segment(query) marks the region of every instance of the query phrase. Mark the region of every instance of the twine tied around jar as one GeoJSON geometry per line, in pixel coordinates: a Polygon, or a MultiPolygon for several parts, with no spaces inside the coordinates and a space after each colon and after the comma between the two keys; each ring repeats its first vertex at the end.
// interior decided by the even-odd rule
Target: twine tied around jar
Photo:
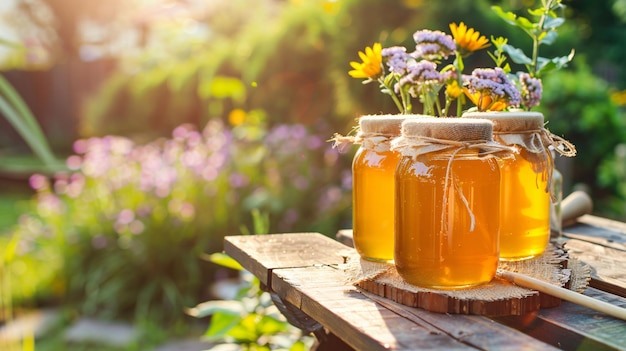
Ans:
{"type": "MultiPolygon", "coordinates": [[[[404,135],[393,140],[391,144],[391,150],[398,150],[404,156],[408,156],[413,159],[426,154],[445,151],[450,153],[445,156],[449,157],[446,168],[446,172],[444,180],[444,186],[442,208],[446,209],[448,200],[448,191],[451,175],[452,163],[460,152],[466,150],[477,150],[477,156],[481,157],[503,152],[508,153],[513,153],[517,152],[515,148],[503,145],[486,139],[463,141],[444,139],[419,135],[420,136],[408,136],[404,135]]],[[[470,219],[470,232],[473,232],[475,228],[475,217],[470,207],[467,199],[458,185],[453,182],[453,185],[466,209],[470,219]]],[[[443,210],[441,216],[441,228],[447,231],[446,211],[443,210]]]]}
{"type": "Polygon", "coordinates": [[[333,142],[333,148],[343,149],[346,145],[350,145],[354,144],[359,145],[365,149],[381,152],[390,151],[390,142],[396,135],[383,133],[358,131],[356,135],[348,135],[344,136],[336,132],[330,140],[333,142]]]}
{"type": "Polygon", "coordinates": [[[572,143],[565,139],[552,133],[545,128],[541,128],[540,130],[545,147],[546,146],[552,146],[554,150],[563,156],[572,157],[576,155],[577,153],[575,146],[572,143]]]}
{"type": "Polygon", "coordinates": [[[535,169],[538,173],[542,168],[547,176],[547,182],[545,191],[550,193],[553,201],[555,200],[554,195],[550,190],[552,182],[553,174],[550,170],[554,169],[554,161],[551,155],[548,154],[548,148],[550,147],[563,156],[570,157],[575,156],[577,152],[575,147],[572,143],[565,139],[552,133],[544,127],[525,130],[494,130],[493,135],[498,137],[505,145],[518,145],[524,148],[529,152],[533,154],[538,154],[547,161],[547,166],[539,165],[539,169],[535,169]]]}
{"type": "Polygon", "coordinates": [[[333,147],[342,150],[349,145],[361,145],[362,148],[377,152],[385,152],[390,151],[390,141],[394,138],[400,136],[401,126],[402,122],[408,119],[426,117],[421,115],[367,115],[359,117],[358,126],[355,126],[348,135],[344,136],[336,132],[329,141],[333,141],[333,147]],[[354,133],[357,135],[350,135],[354,133]]]}

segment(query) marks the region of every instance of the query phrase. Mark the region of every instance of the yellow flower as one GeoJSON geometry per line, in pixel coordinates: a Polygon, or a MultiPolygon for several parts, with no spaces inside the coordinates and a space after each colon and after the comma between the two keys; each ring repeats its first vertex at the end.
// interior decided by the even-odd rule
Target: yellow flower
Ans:
{"type": "Polygon", "coordinates": [[[240,125],[244,123],[246,120],[247,114],[244,110],[240,109],[234,109],[230,111],[228,118],[230,124],[235,127],[240,125]]]}
{"type": "Polygon", "coordinates": [[[382,72],[382,45],[379,43],[374,43],[373,47],[366,47],[365,52],[359,51],[359,56],[363,62],[357,62],[353,61],[349,63],[353,69],[348,74],[354,78],[375,78],[382,72]]]}
{"type": "Polygon", "coordinates": [[[453,37],[457,45],[466,53],[470,53],[490,46],[489,40],[485,36],[481,36],[480,32],[476,31],[472,28],[468,28],[462,21],[457,27],[457,23],[451,23],[449,26],[453,37]]]}
{"type": "Polygon", "coordinates": [[[480,92],[472,93],[466,88],[462,88],[465,94],[477,107],[479,111],[500,111],[504,110],[509,105],[504,101],[494,101],[491,95],[487,94],[481,94],[480,92]]]}
{"type": "Polygon", "coordinates": [[[450,83],[447,84],[445,93],[451,98],[454,99],[458,98],[462,93],[463,95],[463,91],[456,80],[455,80],[450,83]]]}
{"type": "Polygon", "coordinates": [[[624,91],[615,92],[610,95],[612,101],[619,106],[625,106],[626,104],[626,90],[622,90],[624,91]]]}

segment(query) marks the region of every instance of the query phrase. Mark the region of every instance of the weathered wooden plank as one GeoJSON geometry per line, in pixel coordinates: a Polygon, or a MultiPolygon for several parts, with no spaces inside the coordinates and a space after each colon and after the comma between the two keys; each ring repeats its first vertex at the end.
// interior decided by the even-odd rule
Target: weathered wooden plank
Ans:
{"type": "Polygon", "coordinates": [[[565,238],[577,239],[590,242],[620,250],[626,251],[626,223],[616,221],[590,215],[586,215],[577,219],[576,224],[563,229],[563,234],[565,238]]]}
{"type": "Polygon", "coordinates": [[[414,350],[418,344],[420,349],[466,349],[531,350],[553,349],[551,346],[510,328],[495,323],[487,318],[475,316],[462,316],[434,313],[406,306],[367,292],[359,292],[353,287],[342,283],[343,273],[331,267],[312,267],[304,269],[287,269],[273,270],[272,289],[313,318],[317,320],[353,347],[360,350],[373,350],[387,347],[393,350],[414,350]]]}
{"type": "MultiPolygon", "coordinates": [[[[512,316],[492,318],[496,321],[513,327],[541,340],[563,349],[570,350],[626,350],[626,322],[576,304],[565,301],[558,308],[541,310],[535,313],[524,316],[512,316]]],[[[622,307],[626,307],[626,299],[593,288],[587,288],[584,294],[622,307]]]]}
{"type": "Polygon", "coordinates": [[[481,349],[492,350],[550,350],[554,349],[553,347],[510,328],[496,323],[487,318],[478,316],[457,315],[445,314],[430,312],[417,308],[409,307],[379,296],[365,292],[364,294],[383,306],[409,319],[418,323],[426,323],[466,344],[474,346],[481,349]]]}
{"type": "Polygon", "coordinates": [[[592,268],[590,286],[621,296],[626,297],[626,252],[612,248],[584,241],[573,239],[566,241],[565,248],[568,250],[570,257],[574,258],[586,263],[592,268]]]}
{"type": "Polygon", "coordinates": [[[277,269],[273,270],[272,289],[283,299],[294,305],[323,325],[349,345],[358,350],[413,350],[417,348],[427,350],[476,350],[465,344],[425,323],[415,323],[385,308],[362,294],[354,287],[343,283],[344,272],[329,266],[315,266],[314,267],[287,269],[277,269]]]}
{"type": "MultiPolygon", "coordinates": [[[[306,313],[326,326],[333,326],[333,331],[354,348],[372,350],[389,348],[403,350],[415,349],[417,339],[421,348],[437,348],[460,349],[466,348],[493,349],[509,345],[495,341],[495,347],[470,341],[460,336],[481,338],[481,332],[463,329],[462,323],[480,325],[470,318],[481,320],[485,317],[437,314],[405,306],[391,314],[388,305],[381,307],[352,287],[337,281],[341,272],[327,265],[343,263],[344,257],[352,254],[352,249],[320,234],[306,233],[302,234],[279,234],[264,236],[227,237],[225,241],[225,251],[240,262],[247,269],[266,282],[286,300],[302,309],[306,313]],[[434,315],[428,322],[407,322],[411,310],[418,310],[419,316],[434,315]],[[443,326],[437,324],[436,318],[450,318],[443,321],[443,326]],[[273,271],[274,279],[267,276],[273,271]]],[[[626,350],[626,322],[618,320],[569,302],[564,302],[560,307],[520,316],[501,317],[493,319],[530,335],[518,334],[532,341],[536,338],[559,348],[570,349],[626,350]]],[[[595,268],[593,282],[601,282],[623,289],[626,275],[621,273],[626,265],[624,253],[617,249],[572,239],[568,243],[571,256],[589,263],[595,268]]],[[[626,306],[626,299],[588,287],[585,294],[622,306],[626,306]]],[[[491,335],[487,333],[484,340],[496,340],[501,331],[491,335]]],[[[388,304],[393,302],[383,298],[378,298],[388,304]]],[[[517,342],[517,348],[526,342],[517,342]]]]}
{"type": "Polygon", "coordinates": [[[227,236],[224,240],[224,252],[236,260],[247,270],[260,279],[261,283],[268,285],[271,278],[271,270],[278,268],[301,267],[323,264],[337,264],[344,263],[345,257],[353,250],[344,245],[319,233],[287,233],[283,234],[276,234],[245,236],[227,236]]]}

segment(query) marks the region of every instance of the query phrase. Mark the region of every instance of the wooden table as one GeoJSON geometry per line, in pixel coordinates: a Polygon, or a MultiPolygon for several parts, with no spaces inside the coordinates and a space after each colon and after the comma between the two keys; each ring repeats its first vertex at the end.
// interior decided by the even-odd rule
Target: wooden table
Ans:
{"type": "MultiPolygon", "coordinates": [[[[314,331],[320,342],[318,350],[478,350],[626,350],[626,322],[566,301],[559,306],[519,316],[493,317],[441,314],[402,305],[344,283],[344,272],[337,268],[354,249],[319,233],[291,233],[249,236],[230,236],[225,239],[225,252],[238,261],[264,284],[293,324],[305,324],[307,329],[314,331]]],[[[626,224],[585,214],[574,224],[564,229],[564,238],[571,257],[584,261],[592,267],[592,279],[584,294],[626,308],[626,224]]]]}

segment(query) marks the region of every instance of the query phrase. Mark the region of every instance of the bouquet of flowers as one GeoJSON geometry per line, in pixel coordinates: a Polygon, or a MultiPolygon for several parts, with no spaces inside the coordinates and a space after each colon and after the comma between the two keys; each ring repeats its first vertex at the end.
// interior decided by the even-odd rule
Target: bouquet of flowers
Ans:
{"type": "Polygon", "coordinates": [[[468,110],[487,111],[499,111],[517,109],[529,110],[540,103],[542,91],[541,76],[546,72],[564,67],[573,59],[574,51],[566,56],[549,59],[538,55],[539,46],[552,44],[557,36],[557,29],[565,20],[556,13],[564,7],[559,0],[542,0],[542,6],[528,11],[532,19],[503,11],[498,5],[491,8],[506,22],[523,30],[533,41],[533,51],[529,58],[521,49],[511,46],[506,38],[500,37],[488,39],[479,32],[462,22],[449,24],[451,34],[426,29],[415,32],[413,36],[416,44],[414,51],[410,52],[404,47],[396,46],[384,48],[378,42],[358,53],[362,62],[350,62],[352,69],[349,73],[353,78],[364,79],[364,83],[378,82],[383,93],[389,95],[402,114],[413,113],[413,100],[417,99],[423,107],[422,114],[437,116],[459,116],[467,110],[468,101],[472,103],[468,110]],[[489,55],[494,63],[493,67],[473,69],[470,74],[465,74],[464,58],[491,45],[495,48],[489,55]],[[508,62],[509,57],[514,63],[526,66],[526,71],[513,73],[508,62]]]}

